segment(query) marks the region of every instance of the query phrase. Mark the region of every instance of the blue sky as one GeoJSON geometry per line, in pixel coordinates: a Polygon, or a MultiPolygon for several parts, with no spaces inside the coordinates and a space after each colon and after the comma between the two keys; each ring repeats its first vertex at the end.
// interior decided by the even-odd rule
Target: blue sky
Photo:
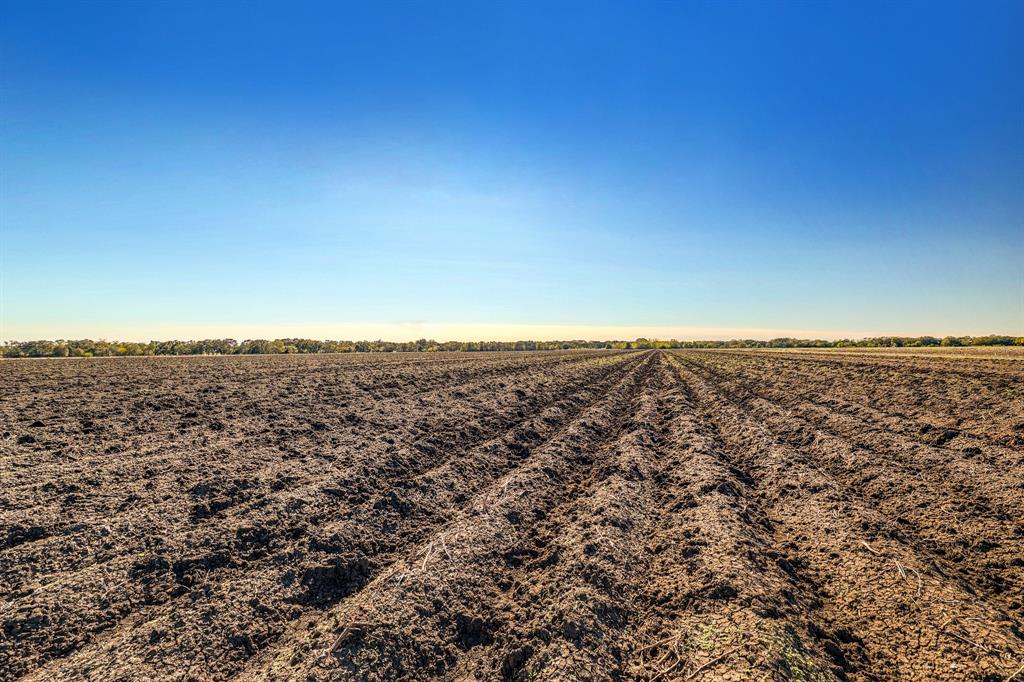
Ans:
{"type": "Polygon", "coordinates": [[[600,3],[310,3],[4,3],[0,34],[0,338],[93,337],[132,339],[209,336],[460,337],[651,335],[699,336],[1023,333],[1024,320],[1024,3],[1002,3],[600,3]]]}

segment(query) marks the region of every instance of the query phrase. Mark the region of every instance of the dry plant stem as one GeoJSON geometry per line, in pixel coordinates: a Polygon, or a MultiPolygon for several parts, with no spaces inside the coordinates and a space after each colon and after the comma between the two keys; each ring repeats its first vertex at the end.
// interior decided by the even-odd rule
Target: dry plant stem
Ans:
{"type": "Polygon", "coordinates": [[[1015,679],[1019,677],[1024,671],[1024,662],[1015,671],[1005,678],[1004,682],[1011,682],[1015,679]]]}
{"type": "Polygon", "coordinates": [[[689,680],[694,679],[700,674],[724,659],[739,649],[738,645],[724,652],[720,655],[700,666],[688,675],[685,679],[689,680]]]}
{"type": "Polygon", "coordinates": [[[347,639],[353,634],[371,625],[371,623],[359,621],[353,621],[348,623],[347,623],[341,633],[329,649],[330,654],[336,652],[347,639]]]}

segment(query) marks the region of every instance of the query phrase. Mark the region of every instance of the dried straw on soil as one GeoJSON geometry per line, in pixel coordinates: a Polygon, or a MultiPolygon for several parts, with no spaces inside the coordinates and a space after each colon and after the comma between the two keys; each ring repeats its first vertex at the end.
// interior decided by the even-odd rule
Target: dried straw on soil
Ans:
{"type": "Polygon", "coordinates": [[[0,679],[588,680],[1009,680],[1024,674],[1024,360],[1022,354],[705,351],[137,359],[84,361],[11,361],[0,364],[0,601],[0,679]]]}

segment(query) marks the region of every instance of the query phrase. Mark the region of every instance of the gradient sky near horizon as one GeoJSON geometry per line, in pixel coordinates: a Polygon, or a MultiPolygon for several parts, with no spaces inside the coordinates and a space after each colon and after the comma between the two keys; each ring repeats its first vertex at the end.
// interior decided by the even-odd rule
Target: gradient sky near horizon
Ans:
{"type": "Polygon", "coordinates": [[[591,337],[612,330],[706,338],[808,332],[816,335],[1024,333],[1024,2],[380,2],[5,2],[0,31],[0,338],[114,338],[435,336],[526,337],[545,329],[591,337]]]}

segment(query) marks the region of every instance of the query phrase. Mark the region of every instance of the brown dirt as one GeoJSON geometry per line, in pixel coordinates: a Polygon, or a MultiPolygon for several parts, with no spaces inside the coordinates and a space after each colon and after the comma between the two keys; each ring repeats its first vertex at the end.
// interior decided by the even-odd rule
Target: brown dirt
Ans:
{"type": "Polygon", "coordinates": [[[1024,354],[941,352],[689,351],[115,359],[84,361],[7,361],[0,364],[0,679],[486,680],[1009,680],[1024,669],[1024,354]]]}

